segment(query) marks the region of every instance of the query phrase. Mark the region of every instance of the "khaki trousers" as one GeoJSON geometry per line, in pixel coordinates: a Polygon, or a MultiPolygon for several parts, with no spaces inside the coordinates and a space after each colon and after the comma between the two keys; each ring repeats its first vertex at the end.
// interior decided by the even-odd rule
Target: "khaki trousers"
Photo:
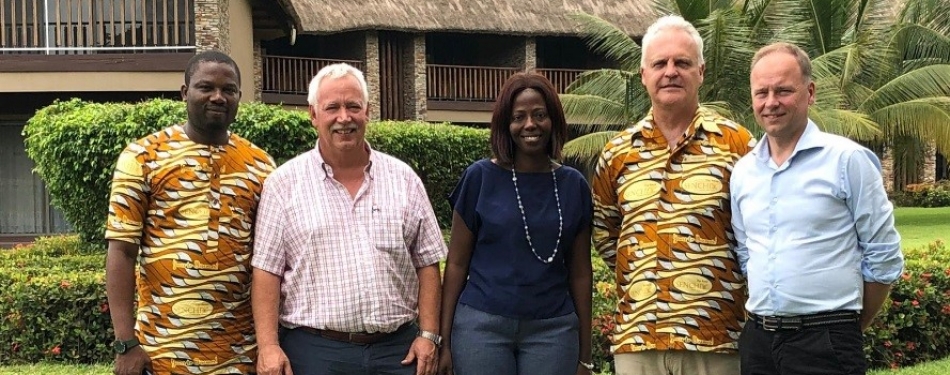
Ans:
{"type": "Polygon", "coordinates": [[[709,353],[681,350],[672,351],[668,350],[661,351],[652,350],[639,352],[615,354],[614,358],[616,375],[740,375],[740,358],[738,353],[732,354],[709,353]]]}

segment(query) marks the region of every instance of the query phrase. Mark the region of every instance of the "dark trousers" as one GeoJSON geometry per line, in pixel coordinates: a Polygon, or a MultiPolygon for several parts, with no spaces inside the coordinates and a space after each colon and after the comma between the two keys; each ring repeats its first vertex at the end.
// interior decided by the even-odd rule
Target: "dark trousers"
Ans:
{"type": "Polygon", "coordinates": [[[740,368],[742,375],[865,375],[867,366],[863,350],[863,336],[858,322],[836,324],[793,330],[766,331],[753,321],[747,321],[739,340],[740,368]]]}
{"type": "Polygon", "coordinates": [[[331,340],[300,329],[281,329],[280,346],[287,356],[295,375],[349,375],[353,374],[380,375],[415,375],[417,362],[404,366],[400,362],[406,357],[419,329],[414,324],[407,324],[390,336],[373,344],[356,344],[331,340]]]}

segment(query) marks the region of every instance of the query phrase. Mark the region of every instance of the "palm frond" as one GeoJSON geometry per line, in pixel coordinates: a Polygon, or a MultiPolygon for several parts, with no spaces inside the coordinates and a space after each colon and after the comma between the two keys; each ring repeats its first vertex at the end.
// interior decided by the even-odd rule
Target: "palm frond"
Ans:
{"type": "Polygon", "coordinates": [[[737,9],[716,10],[708,18],[701,20],[698,24],[698,29],[704,40],[705,46],[706,67],[704,80],[709,83],[703,85],[700,91],[702,100],[707,101],[719,100],[730,103],[733,110],[740,108],[747,108],[750,104],[749,83],[749,64],[756,50],[756,44],[751,38],[752,31],[746,24],[747,20],[737,9]]]}
{"type": "Polygon", "coordinates": [[[900,102],[879,109],[870,114],[877,123],[886,128],[889,135],[900,136],[909,136],[919,139],[934,140],[939,151],[944,154],[950,154],[950,97],[942,96],[917,99],[900,102]]]}
{"type": "Polygon", "coordinates": [[[632,82],[642,88],[639,78],[639,74],[621,70],[611,69],[601,69],[584,72],[567,87],[565,93],[580,95],[591,95],[600,96],[613,101],[623,102],[626,94],[626,86],[628,82],[632,82]]]}
{"type": "Polygon", "coordinates": [[[809,116],[823,131],[844,136],[855,140],[868,141],[878,139],[883,135],[878,124],[865,114],[856,111],[834,108],[826,109],[813,106],[809,111],[809,116]]]}
{"type": "Polygon", "coordinates": [[[624,114],[629,113],[629,109],[625,109],[623,103],[606,99],[598,96],[590,95],[561,94],[560,98],[569,123],[580,124],[585,124],[593,126],[614,125],[625,124],[629,122],[624,114]]]}
{"type": "Polygon", "coordinates": [[[582,172],[586,176],[590,178],[594,171],[600,155],[606,145],[619,131],[615,130],[613,131],[602,131],[589,134],[573,139],[565,144],[562,153],[565,163],[570,165],[582,172]]]}
{"type": "Polygon", "coordinates": [[[620,69],[628,71],[639,71],[641,52],[639,45],[628,35],[624,33],[621,29],[597,16],[585,13],[577,13],[571,16],[581,25],[582,37],[590,49],[596,53],[604,55],[608,60],[616,62],[620,69]]]}
{"type": "Polygon", "coordinates": [[[904,23],[921,25],[932,29],[944,35],[950,35],[950,1],[942,0],[907,0],[901,10],[899,16],[899,22],[904,23]]]}
{"type": "Polygon", "coordinates": [[[859,109],[867,113],[873,113],[887,106],[922,98],[946,96],[950,96],[950,65],[931,65],[905,73],[891,80],[879,88],[860,105],[859,109]]]}
{"type": "MultiPolygon", "coordinates": [[[[950,63],[950,37],[942,34],[936,30],[917,24],[906,24],[898,26],[896,32],[893,32],[888,44],[898,52],[897,58],[902,60],[911,62],[918,61],[926,64],[943,63],[950,63]]],[[[911,64],[909,68],[914,69],[923,65],[918,64],[911,64]]]]}

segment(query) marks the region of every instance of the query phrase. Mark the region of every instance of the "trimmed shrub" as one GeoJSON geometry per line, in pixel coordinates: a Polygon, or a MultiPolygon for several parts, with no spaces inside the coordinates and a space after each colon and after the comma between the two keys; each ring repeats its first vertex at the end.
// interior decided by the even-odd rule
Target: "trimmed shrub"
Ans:
{"type": "Polygon", "coordinates": [[[0,350],[0,364],[33,363],[39,361],[48,361],[78,363],[110,362],[113,357],[108,345],[112,341],[113,333],[105,291],[104,272],[105,249],[81,243],[76,236],[41,239],[37,244],[0,252],[0,289],[4,290],[0,303],[0,342],[4,346],[0,350]],[[87,252],[96,254],[77,254],[77,249],[87,252]]]}
{"type": "Polygon", "coordinates": [[[942,180],[935,183],[924,183],[907,185],[904,191],[901,191],[892,193],[891,198],[898,207],[950,207],[950,180],[942,180]]]}
{"type": "MultiPolygon", "coordinates": [[[[27,154],[36,162],[36,170],[46,183],[51,195],[53,204],[61,209],[65,217],[85,241],[101,241],[108,207],[108,194],[115,161],[123,148],[129,143],[172,124],[184,122],[186,115],[184,102],[159,99],[138,103],[92,103],[74,99],[55,103],[38,111],[28,122],[24,130],[27,154]]],[[[421,122],[386,122],[369,126],[367,138],[377,149],[394,155],[410,164],[422,177],[441,223],[448,226],[452,215],[445,202],[445,193],[455,184],[465,166],[488,154],[488,131],[445,125],[432,125],[421,122]]],[[[305,112],[285,110],[278,106],[255,103],[242,104],[232,130],[264,149],[280,163],[314,147],[317,136],[305,112]]]]}
{"type": "MultiPolygon", "coordinates": [[[[905,272],[892,289],[890,298],[870,328],[865,333],[865,354],[872,368],[894,368],[910,366],[922,362],[950,357],[950,251],[942,241],[937,241],[926,247],[904,250],[906,262],[905,272]]],[[[595,290],[593,300],[593,360],[599,371],[612,370],[609,336],[614,327],[613,313],[617,302],[617,293],[614,280],[614,271],[598,259],[594,260],[594,274],[595,290]]]]}

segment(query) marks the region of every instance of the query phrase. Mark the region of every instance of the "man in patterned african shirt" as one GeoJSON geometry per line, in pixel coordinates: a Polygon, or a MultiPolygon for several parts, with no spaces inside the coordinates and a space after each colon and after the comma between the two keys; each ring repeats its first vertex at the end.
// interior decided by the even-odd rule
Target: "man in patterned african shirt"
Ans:
{"type": "Polygon", "coordinates": [[[594,240],[596,248],[608,264],[615,267],[619,299],[615,313],[612,344],[617,375],[650,374],[728,375],[740,373],[736,342],[744,320],[745,284],[734,252],[735,242],[730,224],[729,179],[733,165],[754,146],[754,138],[745,128],[699,105],[698,90],[703,78],[702,40],[694,27],[677,15],[660,18],[644,35],[640,77],[650,96],[652,108],[645,118],[614,137],[605,147],[592,182],[594,205],[594,240]]]}
{"type": "Polygon", "coordinates": [[[173,125],[130,144],[119,156],[112,183],[106,233],[109,244],[107,260],[107,292],[116,340],[113,344],[116,354],[114,373],[118,375],[165,374],[246,374],[255,372],[256,347],[250,300],[252,226],[264,179],[275,167],[269,155],[246,140],[228,131],[237,113],[240,96],[240,72],[234,60],[219,52],[211,51],[198,54],[189,62],[181,92],[187,104],[188,120],[184,125],[173,125]]]}

